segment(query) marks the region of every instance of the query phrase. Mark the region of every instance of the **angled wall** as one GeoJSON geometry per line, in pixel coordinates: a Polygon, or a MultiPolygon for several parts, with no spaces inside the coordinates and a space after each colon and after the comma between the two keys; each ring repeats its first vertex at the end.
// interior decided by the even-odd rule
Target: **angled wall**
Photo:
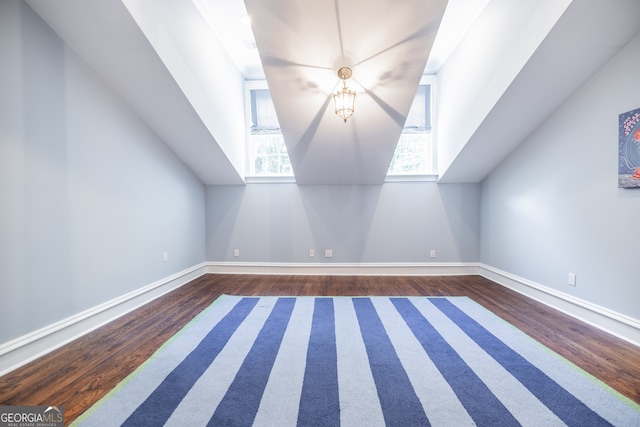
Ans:
{"type": "Polygon", "coordinates": [[[226,156],[240,177],[245,178],[245,138],[244,79],[193,2],[178,0],[158,0],[151,2],[136,0],[122,0],[125,5],[210,133],[226,156]]]}
{"type": "Polygon", "coordinates": [[[438,168],[440,175],[446,175],[449,168],[518,75],[572,0],[523,0],[515,2],[508,0],[491,0],[438,72],[438,168]]]}
{"type": "Polygon", "coordinates": [[[145,125],[58,37],[24,1],[1,1],[0,6],[0,170],[0,344],[71,316],[203,262],[205,258],[204,231],[204,186],[145,125]],[[164,252],[169,253],[167,262],[162,261],[164,252]]]}

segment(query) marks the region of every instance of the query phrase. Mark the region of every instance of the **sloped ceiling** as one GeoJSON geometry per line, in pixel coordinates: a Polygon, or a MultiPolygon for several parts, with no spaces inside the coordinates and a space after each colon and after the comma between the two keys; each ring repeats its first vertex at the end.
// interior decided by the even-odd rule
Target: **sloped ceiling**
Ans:
{"type": "Polygon", "coordinates": [[[245,0],[249,16],[256,17],[252,25],[257,45],[297,182],[301,184],[381,184],[384,180],[409,109],[425,67],[427,59],[446,6],[446,0],[370,0],[366,2],[323,0],[302,3],[289,0],[245,0]],[[349,66],[354,74],[348,85],[357,92],[355,115],[344,124],[335,114],[332,96],[338,82],[337,71],[342,66],[349,66]]]}
{"type": "Polygon", "coordinates": [[[439,70],[440,98],[438,129],[439,183],[480,182],[579,88],[584,84],[640,31],[640,0],[541,0],[531,1],[491,0],[472,28],[439,70]]]}
{"type": "MultiPolygon", "coordinates": [[[[245,0],[263,65],[298,184],[382,183],[423,69],[438,74],[438,112],[437,123],[439,182],[479,182],[577,89],[640,30],[640,1],[632,0],[482,0],[453,0],[414,0],[321,0],[305,2],[293,0],[245,0]],[[338,81],[336,70],[343,65],[352,67],[354,74],[349,84],[358,91],[355,116],[345,124],[334,115],[330,96],[338,81]],[[428,57],[434,43],[438,48],[438,31],[455,35],[457,46],[451,54],[428,57]],[[453,11],[475,7],[478,12],[470,21],[470,27],[447,22],[453,11]]],[[[220,5],[235,4],[230,10],[244,9],[237,0],[25,0],[75,52],[89,64],[206,185],[244,184],[244,75],[215,37],[211,22],[200,13],[204,7],[216,14],[220,5]]]]}
{"type": "MultiPolygon", "coordinates": [[[[60,37],[77,54],[118,94],[205,184],[244,184],[243,161],[236,160],[243,157],[244,151],[234,156],[224,150],[224,146],[234,145],[244,146],[243,131],[237,132],[240,136],[237,141],[218,141],[220,134],[214,135],[161,58],[122,1],[118,0],[31,0],[26,1],[60,37]]],[[[241,91],[237,96],[242,99],[241,91]]]]}

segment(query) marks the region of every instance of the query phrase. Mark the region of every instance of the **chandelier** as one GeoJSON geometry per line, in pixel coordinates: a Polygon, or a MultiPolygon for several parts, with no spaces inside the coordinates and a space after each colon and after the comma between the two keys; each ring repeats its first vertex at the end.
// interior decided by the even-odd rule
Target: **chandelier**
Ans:
{"type": "Polygon", "coordinates": [[[348,67],[343,67],[338,70],[337,75],[341,79],[343,84],[341,88],[336,92],[333,95],[335,106],[335,113],[346,123],[349,118],[353,116],[356,92],[347,88],[346,80],[352,77],[352,70],[348,67]]]}

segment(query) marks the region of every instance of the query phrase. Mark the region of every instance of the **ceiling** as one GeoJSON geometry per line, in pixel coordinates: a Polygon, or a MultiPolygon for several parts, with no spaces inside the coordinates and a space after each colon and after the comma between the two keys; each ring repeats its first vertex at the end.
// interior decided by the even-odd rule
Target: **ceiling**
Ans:
{"type": "Polygon", "coordinates": [[[479,182],[594,73],[640,30],[640,3],[636,0],[480,0],[319,0],[312,2],[289,0],[208,0],[25,0],[77,55],[81,57],[207,185],[232,185],[245,183],[245,80],[267,79],[298,184],[382,184],[421,75],[426,72],[437,74],[437,117],[438,165],[441,182],[479,182]],[[355,115],[345,124],[334,115],[330,97],[338,82],[337,68],[350,65],[354,72],[349,84],[358,91],[355,115]],[[250,27],[240,21],[247,14],[252,18],[250,27]]]}
{"type": "Polygon", "coordinates": [[[289,0],[245,0],[249,15],[257,17],[252,25],[264,70],[297,182],[301,184],[339,184],[343,183],[376,184],[383,182],[423,71],[446,5],[446,0],[403,0],[401,8],[396,0],[369,0],[366,5],[351,1],[319,1],[300,3],[289,0]],[[349,83],[357,93],[355,115],[345,123],[338,119],[334,112],[332,96],[338,82],[337,71],[342,65],[353,69],[353,76],[349,83]]]}

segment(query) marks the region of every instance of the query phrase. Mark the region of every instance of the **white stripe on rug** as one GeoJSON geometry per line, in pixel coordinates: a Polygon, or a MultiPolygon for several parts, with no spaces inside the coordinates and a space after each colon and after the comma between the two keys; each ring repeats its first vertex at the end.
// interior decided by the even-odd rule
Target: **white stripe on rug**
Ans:
{"type": "Polygon", "coordinates": [[[338,299],[334,300],[336,324],[336,336],[339,386],[340,406],[340,420],[342,426],[381,426],[385,425],[384,419],[374,381],[369,365],[361,362],[367,359],[367,354],[351,299],[338,299]]]}

